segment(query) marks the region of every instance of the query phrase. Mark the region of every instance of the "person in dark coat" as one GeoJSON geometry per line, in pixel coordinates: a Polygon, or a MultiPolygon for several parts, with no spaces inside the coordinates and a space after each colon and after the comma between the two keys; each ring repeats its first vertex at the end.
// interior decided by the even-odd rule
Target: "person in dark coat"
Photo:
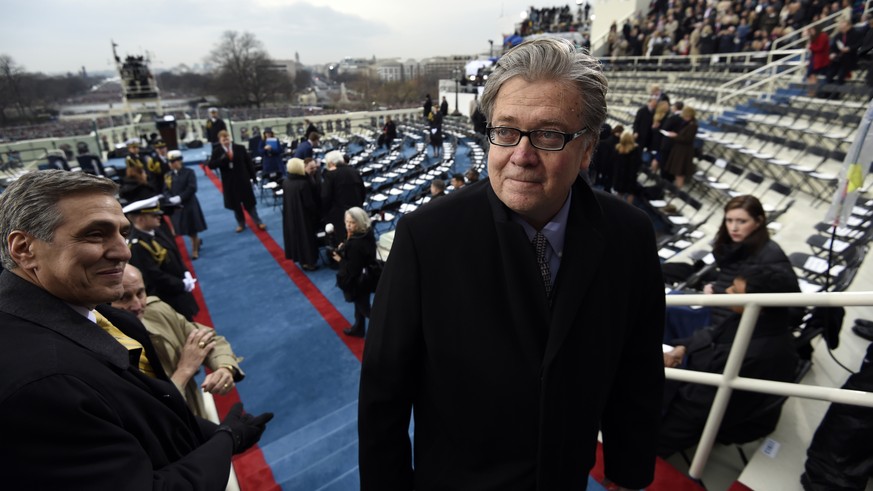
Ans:
{"type": "MultiPolygon", "coordinates": [[[[698,127],[695,116],[695,112],[693,108],[687,106],[682,109],[681,116],[682,123],[678,130],[672,129],[676,127],[672,124],[663,142],[671,142],[670,149],[666,152],[665,171],[669,174],[675,176],[675,184],[680,190],[695,171],[694,160],[694,143],[698,127]]],[[[665,148],[664,143],[661,148],[665,148]]]]}
{"type": "Polygon", "coordinates": [[[320,134],[317,132],[311,132],[305,140],[301,142],[295,150],[293,157],[303,159],[312,158],[314,155],[314,148],[319,146],[320,134]]]}
{"type": "Polygon", "coordinates": [[[396,138],[397,134],[396,126],[392,119],[390,115],[385,116],[385,123],[382,128],[382,131],[378,139],[377,143],[379,147],[384,145],[387,150],[390,150],[392,142],[396,138]]]}
{"type": "Polygon", "coordinates": [[[432,101],[430,94],[426,94],[426,98],[423,104],[423,116],[426,120],[429,117],[432,111],[433,104],[432,101]]]}
{"type": "Polygon", "coordinates": [[[228,133],[224,130],[219,136],[219,144],[214,146],[208,164],[209,169],[220,169],[224,200],[224,207],[233,211],[238,225],[235,232],[240,233],[245,229],[245,216],[243,212],[243,206],[260,230],[266,230],[266,226],[261,220],[257,212],[255,196],[253,190],[253,181],[255,173],[252,161],[245,149],[242,145],[233,144],[228,133]]]}
{"type": "Polygon", "coordinates": [[[219,144],[220,133],[223,131],[227,131],[227,127],[225,123],[218,115],[218,108],[212,107],[208,109],[209,115],[206,124],[206,131],[207,141],[212,144],[213,147],[219,144]]]}
{"type": "Polygon", "coordinates": [[[447,116],[448,114],[448,103],[445,97],[446,96],[443,96],[440,105],[439,111],[442,116],[447,116]]]}
{"type": "Polygon", "coordinates": [[[863,35],[853,27],[850,21],[846,19],[839,20],[838,28],[831,39],[830,57],[831,57],[828,74],[826,79],[827,83],[832,83],[836,79],[836,84],[843,84],[848,76],[856,67],[858,60],[858,48],[862,45],[863,35]]]}
{"type": "Polygon", "coordinates": [[[563,39],[545,37],[524,42],[503,55],[486,84],[480,103],[491,125],[488,167],[489,177],[405,215],[398,223],[390,255],[378,284],[362,363],[358,418],[361,489],[415,489],[419,491],[454,489],[585,490],[602,431],[606,477],[620,487],[640,489],[653,480],[663,378],[664,291],[652,224],[644,212],[617,198],[592,189],[579,174],[587,169],[600,126],[606,120],[606,81],[598,61],[563,39]],[[415,420],[414,442],[408,432],[412,413],[415,420]]]}
{"type": "Polygon", "coordinates": [[[364,337],[366,332],[366,320],[370,315],[370,300],[372,285],[368,285],[362,282],[361,277],[365,268],[376,261],[376,243],[369,216],[364,210],[358,207],[353,207],[345,212],[344,219],[347,232],[346,238],[332,253],[333,260],[339,263],[339,270],[337,274],[337,284],[343,292],[347,301],[354,303],[355,308],[354,312],[355,322],[351,327],[343,330],[344,334],[356,337],[364,337]]]}
{"type": "Polygon", "coordinates": [[[633,203],[635,190],[638,184],[637,180],[639,172],[642,166],[641,146],[635,142],[634,133],[626,130],[621,136],[619,142],[615,145],[614,162],[614,189],[616,193],[625,198],[628,203],[633,203]]]}
{"type": "MultiPolygon", "coordinates": [[[[794,379],[799,360],[791,330],[789,308],[769,307],[762,309],[739,373],[743,377],[789,382],[794,379]]],[[[699,440],[717,390],[715,386],[669,381],[665,387],[664,410],[658,444],[658,455],[665,458],[693,445],[699,440]]],[[[674,368],[682,366],[689,370],[713,373],[722,373],[741,319],[742,307],[735,307],[732,314],[716,326],[697,331],[689,338],[675,340],[673,350],[664,354],[664,366],[674,368]]],[[[738,438],[752,432],[765,434],[774,431],[779,417],[779,410],[757,415],[757,410],[774,402],[781,396],[736,390],[732,395],[722,422],[720,433],[725,438],[738,438]]],[[[730,294],[759,293],[796,293],[800,291],[795,277],[778,268],[766,266],[743,269],[726,292],[730,294]]]]}
{"type": "Polygon", "coordinates": [[[193,415],[161,366],[145,329],[134,316],[105,304],[123,296],[123,268],[131,254],[124,237],[130,224],[115,198],[117,187],[110,180],[81,173],[48,170],[25,174],[0,195],[0,258],[4,267],[0,277],[0,423],[4,444],[0,446],[0,471],[5,489],[95,489],[134,490],[161,485],[168,489],[225,490],[233,454],[242,452],[258,441],[271,415],[243,417],[239,406],[231,410],[220,426],[193,415]],[[48,229],[50,240],[38,237],[48,229]]]}
{"type": "Polygon", "coordinates": [[[681,115],[684,105],[683,101],[678,101],[671,105],[669,114],[662,120],[658,132],[660,138],[652,138],[659,141],[657,158],[659,166],[665,169],[668,158],[673,145],[673,140],[662,133],[678,132],[683,127],[685,122],[681,115]]]}
{"type": "Polygon", "coordinates": [[[650,150],[652,138],[652,128],[655,108],[659,100],[657,96],[650,96],[646,104],[639,108],[635,116],[632,128],[638,145],[643,150],[650,150]]]}
{"type": "Polygon", "coordinates": [[[303,159],[291,158],[287,164],[287,176],[282,184],[283,194],[283,230],[285,257],[301,264],[302,270],[313,271],[317,268],[318,248],[316,236],[319,219],[319,209],[313,193],[313,188],[306,174],[303,159]]]}
{"type": "Polygon", "coordinates": [[[430,146],[432,147],[434,153],[433,156],[435,157],[441,153],[443,140],[442,129],[443,116],[439,110],[434,109],[428,117],[430,146]]]}
{"type": "Polygon", "coordinates": [[[615,146],[617,142],[612,133],[612,128],[608,123],[604,123],[600,130],[600,136],[598,144],[591,161],[590,173],[593,173],[594,184],[608,193],[612,191],[613,177],[613,171],[615,155],[615,146]]]}
{"type": "Polygon", "coordinates": [[[325,160],[329,167],[335,166],[334,170],[326,172],[322,183],[321,205],[325,213],[325,221],[334,225],[334,245],[342,240],[346,235],[345,223],[344,218],[346,210],[353,207],[361,207],[366,197],[366,189],[359,172],[354,168],[346,164],[343,154],[338,151],[332,151],[325,155],[325,160]]]}
{"type": "Polygon", "coordinates": [[[158,196],[148,200],[137,201],[125,207],[124,211],[130,218],[133,225],[127,240],[131,250],[131,258],[129,262],[140,270],[148,287],[147,293],[159,297],[188,319],[193,321],[193,316],[199,312],[199,307],[192,293],[196,282],[184,265],[174,239],[159,229],[164,214],[158,205],[158,196]]]}
{"type": "Polygon", "coordinates": [[[192,245],[191,258],[198,259],[202,241],[199,237],[199,233],[207,229],[205,219],[199,201],[196,196],[197,188],[197,179],[194,171],[184,166],[182,152],[173,149],[168,156],[169,160],[170,172],[165,175],[165,191],[169,196],[169,203],[175,205],[181,205],[180,209],[175,210],[171,216],[172,223],[176,234],[189,236],[192,245]]]}
{"type": "Polygon", "coordinates": [[[252,132],[252,137],[248,141],[248,151],[252,160],[256,157],[261,157],[263,139],[259,127],[253,125],[252,132]]]}

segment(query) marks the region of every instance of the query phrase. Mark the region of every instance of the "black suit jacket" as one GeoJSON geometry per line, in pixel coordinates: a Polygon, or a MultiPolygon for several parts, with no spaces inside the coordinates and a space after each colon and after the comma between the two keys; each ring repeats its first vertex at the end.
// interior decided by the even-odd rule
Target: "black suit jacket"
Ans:
{"type": "Polygon", "coordinates": [[[359,405],[360,468],[362,490],[523,490],[583,490],[594,461],[598,429],[603,431],[607,476],[623,486],[641,488],[652,480],[663,380],[662,337],[664,316],[664,292],[651,222],[642,212],[610,196],[594,192],[579,177],[574,185],[561,264],[556,276],[551,309],[547,303],[534,251],[522,227],[511,220],[509,210],[499,201],[488,181],[480,181],[403,217],[398,225],[392,250],[377,290],[363,359],[359,405]],[[414,459],[407,432],[412,410],[415,422],[414,459]]]}
{"type": "Polygon", "coordinates": [[[174,239],[168,236],[161,229],[156,229],[154,237],[133,227],[127,240],[131,250],[131,257],[129,263],[141,270],[148,294],[157,296],[170,305],[178,312],[190,320],[198,312],[199,308],[193,295],[185,290],[183,278],[187,270],[184,265],[174,239]],[[163,263],[156,262],[151,253],[145,246],[150,246],[153,239],[168,251],[163,263]]]}
{"type": "MultiPolygon", "coordinates": [[[[158,378],[152,379],[140,373],[131,359],[138,355],[130,353],[108,334],[59,299],[8,271],[0,274],[0,381],[0,432],[4,436],[0,449],[0,473],[9,489],[112,489],[117,490],[174,489],[224,490],[229,472],[233,441],[227,437],[211,437],[216,425],[195,418],[187,408],[181,395],[155,362],[158,378]]],[[[108,307],[100,307],[101,312],[119,329],[143,343],[151,357],[154,353],[144,329],[133,316],[108,307]]]]}
{"type": "Polygon", "coordinates": [[[238,209],[241,204],[247,208],[254,206],[256,202],[252,182],[256,175],[252,161],[245,148],[245,147],[232,143],[233,159],[229,159],[227,154],[221,145],[214,145],[208,164],[209,169],[220,169],[225,209],[238,209]]]}
{"type": "Polygon", "coordinates": [[[335,235],[340,240],[345,240],[346,232],[344,221],[344,214],[349,208],[362,206],[366,196],[366,189],[362,178],[358,170],[347,165],[338,165],[334,171],[325,172],[321,188],[321,204],[326,215],[326,221],[333,224],[335,228],[335,235]]]}

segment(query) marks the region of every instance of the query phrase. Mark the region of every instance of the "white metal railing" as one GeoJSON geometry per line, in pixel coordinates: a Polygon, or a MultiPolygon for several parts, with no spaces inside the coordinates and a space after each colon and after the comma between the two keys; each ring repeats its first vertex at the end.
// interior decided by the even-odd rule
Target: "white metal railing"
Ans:
{"type": "Polygon", "coordinates": [[[667,295],[666,300],[667,306],[706,306],[717,307],[744,306],[744,311],[724,369],[722,374],[704,373],[672,368],[665,368],[666,379],[717,386],[717,391],[689,471],[691,478],[699,479],[708,460],[733,390],[743,390],[785,396],[797,397],[855,405],[873,407],[873,393],[826,387],[812,386],[739,377],[739,372],[751,339],[761,307],[792,306],[824,306],[833,307],[856,306],[873,306],[873,292],[843,292],[839,293],[798,293],[723,295],[667,295]]]}
{"type": "Polygon", "coordinates": [[[834,13],[829,16],[807,25],[802,28],[784,35],[773,41],[771,48],[773,50],[796,49],[798,48],[805,49],[808,40],[805,34],[806,29],[810,27],[816,27],[828,34],[836,29],[837,20],[842,17],[851,17],[851,8],[848,7],[834,13]]]}
{"type": "Polygon", "coordinates": [[[805,50],[781,50],[771,53],[781,57],[750,72],[741,75],[723,84],[717,88],[719,104],[726,104],[728,100],[741,96],[756,96],[762,93],[774,93],[775,85],[781,82],[790,81],[792,76],[804,68],[803,61],[805,50]],[[763,89],[758,94],[754,91],[759,88],[763,89]]]}

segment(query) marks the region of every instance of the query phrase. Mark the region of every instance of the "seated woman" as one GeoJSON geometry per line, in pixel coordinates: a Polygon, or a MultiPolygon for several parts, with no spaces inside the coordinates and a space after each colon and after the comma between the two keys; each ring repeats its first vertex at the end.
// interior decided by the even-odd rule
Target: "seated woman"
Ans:
{"type": "Polygon", "coordinates": [[[778,244],[770,238],[766,223],[766,214],[759,200],[752,195],[743,195],[732,198],[724,207],[724,218],[716,236],[713,248],[717,271],[711,281],[703,286],[704,293],[723,293],[740,271],[747,266],[771,265],[791,276],[797,284],[795,273],[787,256],[778,244]]]}
{"type": "Polygon", "coordinates": [[[361,207],[353,207],[346,211],[344,219],[347,232],[347,239],[338,246],[332,253],[333,260],[339,263],[339,270],[337,274],[337,284],[343,292],[347,302],[354,302],[354,309],[355,322],[353,326],[343,330],[344,334],[357,337],[365,337],[366,318],[370,316],[370,296],[375,286],[361,280],[362,274],[366,267],[375,262],[376,258],[376,242],[370,219],[366,212],[361,207]]]}
{"type": "MultiPolygon", "coordinates": [[[[739,373],[743,377],[789,382],[794,379],[799,360],[790,327],[791,323],[789,309],[780,307],[762,308],[739,373]]],[[[665,389],[663,416],[658,446],[658,456],[665,457],[692,446],[699,440],[717,390],[715,386],[672,381],[668,380],[665,389]]],[[[689,338],[675,340],[673,350],[664,354],[665,367],[680,367],[701,372],[722,373],[741,319],[742,307],[736,307],[731,315],[715,326],[697,331],[689,338]]],[[[779,409],[756,415],[760,409],[778,400],[780,396],[736,390],[732,395],[719,432],[720,437],[741,439],[747,435],[752,439],[771,433],[778,421],[779,409]]],[[[730,294],[799,292],[796,277],[777,266],[746,266],[735,278],[726,292],[730,294]]]]}

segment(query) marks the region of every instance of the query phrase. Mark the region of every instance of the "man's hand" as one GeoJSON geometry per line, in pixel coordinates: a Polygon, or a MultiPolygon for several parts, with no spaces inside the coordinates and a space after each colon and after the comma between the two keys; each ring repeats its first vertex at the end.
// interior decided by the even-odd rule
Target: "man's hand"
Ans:
{"type": "Polygon", "coordinates": [[[190,369],[192,374],[196,372],[202,364],[205,358],[215,345],[214,336],[214,331],[211,329],[197,329],[190,333],[182,350],[179,361],[177,370],[184,367],[190,369]]]}
{"type": "Polygon", "coordinates": [[[205,378],[201,388],[205,391],[213,394],[224,395],[233,389],[234,383],[232,371],[226,367],[222,367],[207,375],[205,378]]]}
{"type": "Polygon", "coordinates": [[[664,367],[675,368],[681,366],[681,365],[686,353],[686,347],[679,345],[681,346],[677,346],[672,350],[663,354],[664,362],[664,367]]]}
{"type": "Polygon", "coordinates": [[[242,403],[236,403],[230,410],[221,423],[216,432],[225,431],[230,433],[233,438],[234,445],[233,450],[234,454],[240,453],[246,450],[258,442],[267,424],[273,417],[273,413],[268,412],[257,416],[243,413],[243,408],[242,403]]]}
{"type": "Polygon", "coordinates": [[[703,290],[704,294],[714,294],[715,292],[714,287],[712,283],[708,283],[704,286],[703,290]]]}

